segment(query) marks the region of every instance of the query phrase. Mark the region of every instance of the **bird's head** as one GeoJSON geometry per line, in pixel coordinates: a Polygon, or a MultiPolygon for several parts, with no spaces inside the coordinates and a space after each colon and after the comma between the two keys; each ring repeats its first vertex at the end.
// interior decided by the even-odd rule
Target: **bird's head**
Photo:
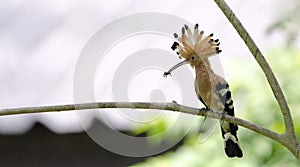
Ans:
{"type": "Polygon", "coordinates": [[[220,44],[218,39],[213,39],[213,34],[208,35],[204,39],[203,36],[204,32],[202,31],[199,32],[198,28],[198,24],[197,23],[194,27],[194,31],[192,32],[190,28],[186,25],[185,24],[182,28],[182,35],[180,36],[179,37],[177,33],[174,33],[174,37],[178,40],[173,43],[173,44],[171,48],[181,57],[185,59],[185,60],[179,63],[172,67],[169,71],[164,74],[165,76],[170,74],[172,71],[181,66],[188,63],[193,67],[197,66],[202,61],[204,61],[208,59],[208,57],[212,56],[221,52],[219,48],[219,44],[220,44]]]}

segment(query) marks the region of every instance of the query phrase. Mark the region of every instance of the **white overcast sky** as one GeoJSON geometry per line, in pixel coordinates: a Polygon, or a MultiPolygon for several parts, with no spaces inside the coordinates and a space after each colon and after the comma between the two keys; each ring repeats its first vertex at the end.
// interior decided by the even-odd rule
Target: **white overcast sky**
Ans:
{"type": "MultiPolygon", "coordinates": [[[[222,54],[227,56],[220,57],[221,61],[227,61],[237,55],[248,61],[254,61],[246,47],[220,10],[212,0],[142,0],[138,1],[130,0],[94,0],[90,1],[68,0],[53,1],[47,0],[0,0],[0,104],[1,108],[73,103],[73,78],[75,66],[82,49],[91,36],[106,24],[124,16],[142,12],[153,12],[168,13],[187,20],[192,23],[199,23],[201,29],[208,33],[213,32],[221,40],[222,54]]],[[[266,37],[265,32],[268,26],[275,21],[278,15],[277,10],[282,3],[270,0],[226,0],[256,42],[264,52],[283,43],[282,35],[278,33],[266,37]]],[[[82,131],[75,112],[62,113],[26,115],[0,117],[0,133],[24,133],[31,127],[34,122],[39,121],[43,123],[54,131],[60,133],[82,131]]],[[[130,53],[130,49],[137,51],[141,48],[148,48],[143,45],[143,40],[151,40],[148,35],[143,38],[129,39],[119,46],[123,51],[116,54],[123,53],[123,57],[130,53]]],[[[151,80],[138,84],[138,78],[135,83],[131,83],[128,94],[141,101],[149,99],[146,90],[141,95],[142,90],[137,85],[144,84],[149,89],[158,89],[152,87],[151,80]]],[[[112,101],[110,89],[106,86],[112,84],[108,81],[102,85],[95,91],[103,93],[94,95],[104,101],[112,101]]],[[[107,72],[103,77],[108,77],[113,74],[116,65],[104,64],[102,71],[107,72]]],[[[161,48],[154,43],[151,47],[161,48]]],[[[169,47],[164,49],[171,51],[169,47]]],[[[111,52],[116,51],[112,48],[111,52]]]]}

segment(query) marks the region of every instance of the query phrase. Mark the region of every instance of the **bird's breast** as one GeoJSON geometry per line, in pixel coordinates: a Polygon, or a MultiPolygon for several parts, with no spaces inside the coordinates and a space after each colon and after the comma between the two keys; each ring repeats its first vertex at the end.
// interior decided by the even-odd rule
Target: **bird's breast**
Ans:
{"type": "Polygon", "coordinates": [[[195,84],[195,88],[197,96],[202,99],[206,106],[216,112],[222,112],[224,108],[224,104],[221,102],[219,97],[216,91],[216,86],[213,81],[214,80],[209,80],[197,79],[197,77],[196,76],[195,84]]]}

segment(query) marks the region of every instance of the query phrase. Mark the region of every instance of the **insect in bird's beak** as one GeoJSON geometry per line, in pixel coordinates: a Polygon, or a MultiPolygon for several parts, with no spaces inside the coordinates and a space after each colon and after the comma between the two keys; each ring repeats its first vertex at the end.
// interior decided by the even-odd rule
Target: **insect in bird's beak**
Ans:
{"type": "Polygon", "coordinates": [[[179,67],[183,65],[188,64],[190,60],[187,59],[175,65],[166,72],[164,72],[163,76],[166,77],[169,75],[171,75],[171,72],[178,68],[179,67]]]}

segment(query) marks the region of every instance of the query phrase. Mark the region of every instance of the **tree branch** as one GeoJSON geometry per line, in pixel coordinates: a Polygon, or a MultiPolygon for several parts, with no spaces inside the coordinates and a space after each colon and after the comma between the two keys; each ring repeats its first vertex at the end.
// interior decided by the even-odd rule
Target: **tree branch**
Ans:
{"type": "Polygon", "coordinates": [[[282,136],[286,138],[284,143],[283,143],[287,148],[291,150],[298,159],[300,159],[300,148],[298,140],[295,133],[294,126],[290,110],[285,97],[281,88],[271,68],[261,52],[249,34],[243,26],[239,20],[224,0],[214,0],[215,2],[219,7],[230,22],[243,40],[260,66],[266,76],[267,79],[275,97],[280,107],[282,115],[284,120],[285,128],[285,132],[282,136]]]}
{"type": "Polygon", "coordinates": [[[48,112],[58,112],[65,111],[80,110],[84,110],[104,108],[121,108],[144,109],[151,109],[166,110],[179,112],[189,114],[202,116],[206,116],[212,118],[221,120],[221,119],[241,126],[263,135],[279,142],[281,141],[281,135],[275,132],[271,131],[256,124],[239,118],[230,116],[228,115],[224,115],[221,113],[214,112],[205,108],[201,108],[201,109],[180,105],[174,102],[172,103],[158,103],[136,102],[96,102],[94,103],[90,103],[72,104],[62,105],[46,106],[28,107],[16,108],[0,109],[0,116],[10,115],[23,114],[30,114],[48,112]]]}

